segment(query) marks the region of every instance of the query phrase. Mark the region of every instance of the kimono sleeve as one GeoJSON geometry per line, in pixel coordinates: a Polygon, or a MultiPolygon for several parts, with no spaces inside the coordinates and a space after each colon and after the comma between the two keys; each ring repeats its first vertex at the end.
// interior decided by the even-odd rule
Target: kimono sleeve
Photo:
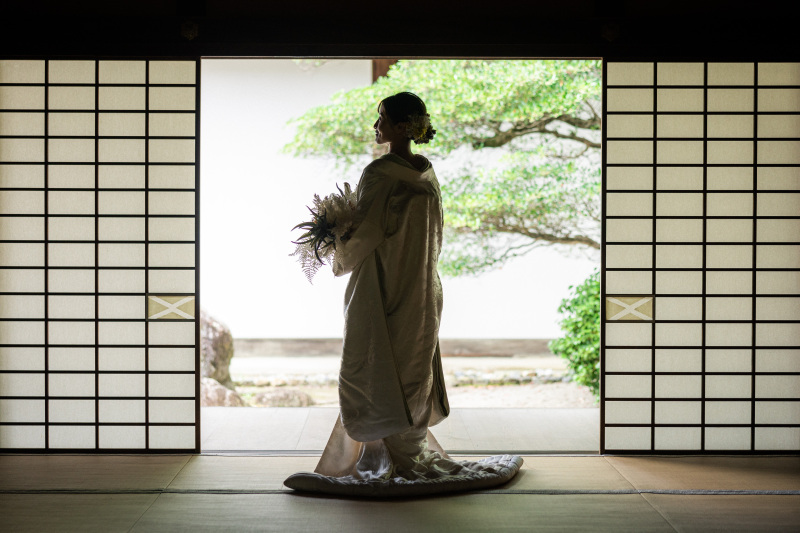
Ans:
{"type": "Polygon", "coordinates": [[[334,257],[332,266],[335,277],[341,276],[351,272],[373,251],[378,247],[385,238],[384,223],[385,205],[392,187],[392,180],[381,171],[379,165],[371,164],[364,171],[358,185],[358,193],[356,221],[357,225],[356,229],[348,240],[338,245],[334,257]]]}

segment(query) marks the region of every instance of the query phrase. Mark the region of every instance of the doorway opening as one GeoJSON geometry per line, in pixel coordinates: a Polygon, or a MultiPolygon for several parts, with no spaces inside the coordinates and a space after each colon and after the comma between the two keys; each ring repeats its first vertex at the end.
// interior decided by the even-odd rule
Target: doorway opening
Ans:
{"type": "MultiPolygon", "coordinates": [[[[201,140],[203,305],[210,318],[204,322],[228,325],[234,350],[229,365],[230,380],[220,396],[222,405],[201,408],[202,451],[270,451],[317,452],[323,448],[338,412],[337,378],[343,322],[342,301],[347,278],[334,278],[328,269],[321,270],[310,285],[292,256],[292,226],[304,220],[313,194],[327,194],[346,180],[355,187],[362,169],[375,153],[370,147],[356,156],[340,146],[337,134],[313,135],[313,109],[369,90],[382,73],[390,78],[399,70],[423,66],[424,61],[349,60],[205,59],[202,68],[201,140]],[[306,141],[327,154],[303,156],[306,141]],[[306,138],[297,140],[305,126],[306,138]]],[[[599,409],[590,390],[571,381],[566,361],[552,353],[547,342],[560,336],[558,308],[572,286],[580,284],[599,266],[599,254],[566,245],[554,247],[527,241],[523,235],[497,233],[493,241],[491,227],[472,240],[461,230],[450,234],[451,253],[443,251],[443,284],[445,300],[440,336],[452,415],[434,430],[442,445],[455,452],[597,452],[599,448],[599,409]],[[485,246],[476,256],[475,245],[485,246]]],[[[599,244],[600,128],[584,128],[579,141],[567,138],[579,129],[565,121],[550,126],[553,134],[514,134],[515,123],[489,94],[476,93],[463,102],[485,113],[482,127],[432,117],[446,147],[428,155],[428,144],[418,147],[432,160],[445,193],[472,201],[491,193],[499,204],[526,194],[542,194],[513,179],[510,174],[526,167],[534,178],[569,169],[596,178],[596,227],[585,228],[599,244]],[[497,145],[459,140],[454,136],[486,135],[491,129],[511,139],[497,145]],[[532,167],[525,160],[545,155],[543,163],[532,167]],[[494,193],[479,184],[494,179],[494,193]]],[[[471,91],[475,76],[485,75],[469,61],[434,61],[463,71],[464,91],[471,91]]],[[[495,62],[495,76],[519,77],[522,60],[495,62]]],[[[567,76],[570,68],[549,65],[554,99],[563,89],[556,73],[567,76]]],[[[584,120],[591,118],[591,108],[599,114],[600,64],[595,60],[598,98],[582,111],[584,120]]],[[[316,122],[322,132],[351,120],[347,115],[316,122]]],[[[371,97],[363,96],[369,110],[359,125],[369,132],[374,121],[371,97]]],[[[546,102],[527,102],[531,115],[546,102]]],[[[226,335],[223,330],[213,330],[205,342],[226,335]]],[[[506,99],[524,100],[524,95],[507,92],[506,99]]],[[[549,192],[571,187],[566,179],[549,192]]],[[[431,74],[422,85],[436,82],[431,74]]],[[[444,209],[458,207],[452,200],[444,209]]],[[[508,81],[497,77],[500,88],[508,81]]],[[[437,105],[426,98],[430,110],[437,105]]],[[[541,196],[542,202],[558,200],[541,196]]]]}

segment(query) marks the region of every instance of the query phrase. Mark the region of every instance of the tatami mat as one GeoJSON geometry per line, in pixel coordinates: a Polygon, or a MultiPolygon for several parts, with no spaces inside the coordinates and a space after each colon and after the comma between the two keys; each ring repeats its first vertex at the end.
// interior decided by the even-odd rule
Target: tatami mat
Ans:
{"type": "Polygon", "coordinates": [[[739,532],[745,533],[792,532],[800,531],[800,495],[758,496],[724,495],[679,495],[643,494],[644,498],[669,521],[677,531],[705,533],[712,532],[728,533],[739,532]]]}
{"type": "Polygon", "coordinates": [[[800,490],[800,456],[781,457],[727,456],[697,456],[693,457],[606,457],[607,461],[623,475],[636,489],[643,490],[655,489],[680,490],[800,490]]]}
{"type": "Polygon", "coordinates": [[[0,455],[0,490],[106,490],[110,489],[143,490],[164,489],[178,474],[190,459],[191,455],[0,455]]]}
{"type": "Polygon", "coordinates": [[[2,516],[2,531],[12,533],[46,533],[50,532],[67,533],[108,533],[129,531],[159,496],[154,494],[3,494],[0,498],[0,516],[2,516]]]}
{"type": "Polygon", "coordinates": [[[800,531],[800,456],[655,457],[629,457],[526,455],[521,473],[509,483],[496,489],[420,499],[375,501],[304,495],[287,490],[281,482],[293,472],[313,470],[319,457],[313,456],[204,455],[0,455],[0,516],[4,516],[3,531],[26,532],[69,531],[202,532],[206,531],[355,532],[394,532],[597,531],[622,532],[679,531],[800,531]]]}
{"type": "Polygon", "coordinates": [[[287,532],[386,532],[483,533],[501,531],[564,531],[566,527],[576,531],[653,532],[674,532],[666,520],[638,495],[588,495],[572,496],[465,494],[426,499],[383,501],[352,500],[284,494],[209,495],[205,494],[163,494],[135,525],[134,532],[274,531],[287,532]]]}

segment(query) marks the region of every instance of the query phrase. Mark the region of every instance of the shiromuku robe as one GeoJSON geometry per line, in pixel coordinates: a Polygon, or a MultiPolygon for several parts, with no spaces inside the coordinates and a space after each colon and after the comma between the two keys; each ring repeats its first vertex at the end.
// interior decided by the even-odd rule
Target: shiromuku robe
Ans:
{"type": "Polygon", "coordinates": [[[365,442],[384,438],[417,425],[435,425],[448,415],[449,409],[444,383],[438,337],[443,298],[437,263],[442,243],[442,219],[441,192],[433,169],[429,162],[421,172],[397,155],[389,154],[375,160],[365,168],[358,185],[356,220],[358,225],[350,239],[337,249],[333,266],[336,276],[352,272],[345,294],[345,330],[339,384],[341,423],[348,435],[356,441],[365,442]]]}

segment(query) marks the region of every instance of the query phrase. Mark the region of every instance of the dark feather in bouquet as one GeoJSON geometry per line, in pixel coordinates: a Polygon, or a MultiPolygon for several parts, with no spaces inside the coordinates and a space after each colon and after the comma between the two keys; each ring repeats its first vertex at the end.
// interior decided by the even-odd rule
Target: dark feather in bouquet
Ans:
{"type": "Polygon", "coordinates": [[[313,200],[313,205],[307,207],[312,217],[310,221],[303,222],[295,226],[292,230],[300,229],[305,231],[298,239],[291,242],[297,246],[291,256],[296,256],[307,279],[312,282],[314,276],[321,267],[326,264],[331,265],[338,244],[346,241],[352,232],[357,198],[356,192],[351,189],[349,184],[345,183],[344,190],[337,185],[338,194],[334,193],[323,198],[315,194],[313,200]]]}

